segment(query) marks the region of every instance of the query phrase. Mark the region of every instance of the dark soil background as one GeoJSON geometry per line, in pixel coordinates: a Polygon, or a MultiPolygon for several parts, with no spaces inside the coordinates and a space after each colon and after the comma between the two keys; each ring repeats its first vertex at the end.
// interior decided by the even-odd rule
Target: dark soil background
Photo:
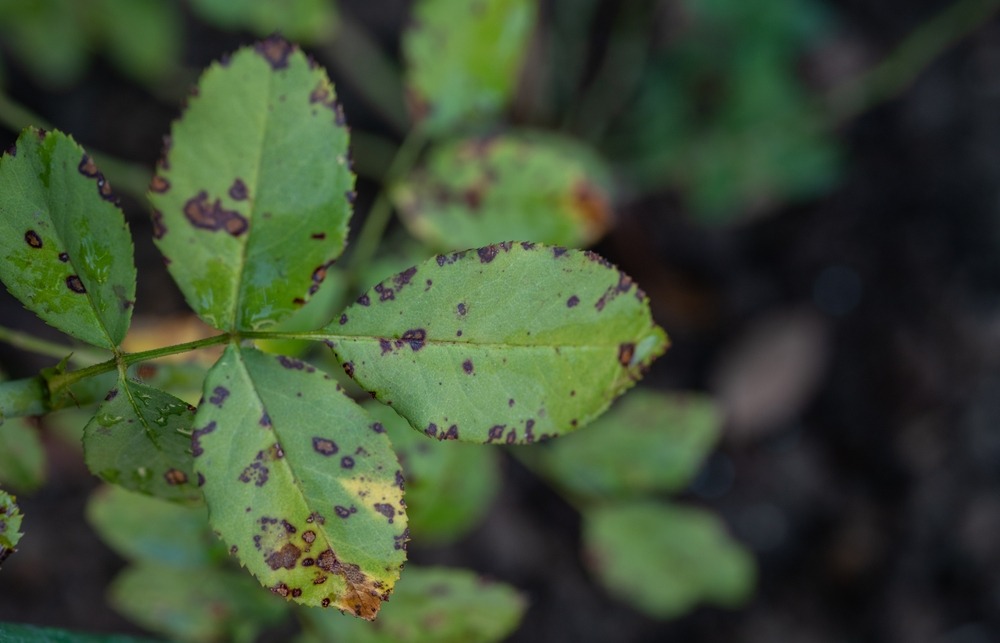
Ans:
{"type": "MultiPolygon", "coordinates": [[[[484,524],[458,545],[443,550],[411,545],[413,562],[461,564],[513,584],[527,593],[532,605],[514,641],[733,641],[986,643],[1000,640],[1000,98],[1000,19],[977,29],[928,66],[902,94],[841,125],[839,132],[847,162],[839,184],[826,194],[733,226],[705,228],[691,221],[678,195],[664,191],[622,206],[617,228],[597,249],[630,273],[650,294],[656,318],[671,334],[673,346],[648,375],[649,386],[712,390],[731,412],[723,444],[683,498],[718,511],[736,538],[753,550],[760,568],[757,596],[741,610],[701,608],[675,622],[655,622],[611,598],[588,577],[579,557],[579,516],[514,460],[506,461],[504,491],[484,524]]],[[[95,482],[73,452],[51,439],[50,481],[41,491],[21,497],[28,531],[21,550],[0,573],[0,619],[105,632],[138,631],[104,604],[103,591],[122,564],[83,523],[83,503],[95,482]]],[[[99,60],[78,87],[57,93],[41,91],[27,74],[11,64],[7,81],[9,94],[82,142],[151,167],[178,108],[149,96],[99,60]]],[[[927,0],[829,0],[844,35],[837,54],[877,62],[911,31],[950,3],[927,0]]],[[[185,310],[151,243],[148,217],[141,203],[123,201],[137,243],[140,278],[136,315],[157,315],[185,310]]],[[[248,35],[222,33],[191,21],[184,62],[195,70],[251,39],[248,35]]],[[[394,52],[409,3],[393,1],[371,8],[358,1],[343,4],[394,52]]],[[[378,131],[386,126],[332,69],[349,121],[359,130],[378,131]]],[[[0,299],[0,323],[56,338],[4,293],[0,299]]],[[[0,363],[12,377],[26,376],[50,362],[1,346],[0,363]]],[[[362,180],[357,216],[363,215],[376,187],[362,180]]],[[[17,133],[0,129],[0,146],[13,142],[17,133]]]]}

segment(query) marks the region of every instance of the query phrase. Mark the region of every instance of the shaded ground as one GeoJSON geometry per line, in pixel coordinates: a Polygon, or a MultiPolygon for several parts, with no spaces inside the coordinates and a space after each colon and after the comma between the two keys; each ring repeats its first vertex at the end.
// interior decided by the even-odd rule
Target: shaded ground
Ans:
{"type": "MultiPolygon", "coordinates": [[[[863,115],[842,129],[849,163],[840,186],[828,196],[732,229],[702,229],[688,222],[672,194],[649,197],[621,211],[621,226],[598,250],[630,272],[651,295],[657,320],[671,331],[674,347],[649,376],[651,385],[714,389],[733,406],[735,416],[724,443],[685,498],[718,510],[740,540],[756,551],[760,567],[759,594],[744,610],[731,612],[705,608],[673,623],[655,623],[611,599],[591,583],[579,562],[578,516],[514,461],[507,461],[504,493],[485,524],[460,544],[442,551],[413,546],[413,561],[460,564],[492,575],[527,591],[533,605],[515,641],[885,641],[975,643],[1000,640],[1000,359],[1000,23],[994,20],[932,65],[902,97],[863,115]]],[[[18,556],[39,575],[27,576],[10,564],[0,577],[0,618],[108,632],[133,630],[102,603],[102,590],[120,565],[82,522],[82,506],[92,480],[72,453],[54,453],[51,485],[22,501],[33,528],[18,556]]],[[[13,75],[12,93],[87,144],[97,141],[111,153],[151,163],[175,111],[118,82],[112,70],[98,68],[89,86],[62,96],[38,96],[27,80],[13,75]]],[[[852,37],[870,51],[883,52],[944,2],[837,2],[852,37]]],[[[148,241],[139,241],[139,314],[169,312],[182,304],[148,241]]],[[[26,375],[40,364],[2,347],[0,358],[13,375],[26,375]]],[[[4,294],[0,304],[5,325],[28,326],[31,318],[4,294]]],[[[149,240],[149,225],[141,209],[126,202],[136,240],[149,240]]],[[[349,120],[365,128],[364,108],[349,92],[344,96],[349,120]]],[[[237,44],[235,40],[190,53],[198,65],[237,44]]],[[[0,141],[5,147],[15,136],[4,131],[0,141]]]]}

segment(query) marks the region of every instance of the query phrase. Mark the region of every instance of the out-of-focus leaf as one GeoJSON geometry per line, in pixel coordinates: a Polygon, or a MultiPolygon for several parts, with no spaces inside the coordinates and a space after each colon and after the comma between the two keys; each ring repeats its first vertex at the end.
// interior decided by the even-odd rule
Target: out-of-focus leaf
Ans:
{"type": "Polygon", "coordinates": [[[225,330],[252,330],[264,328],[292,315],[318,290],[329,268],[344,248],[355,180],[347,159],[348,135],[334,89],[323,70],[310,63],[300,49],[275,36],[239,52],[206,70],[181,119],[173,124],[171,140],[150,187],[156,243],[169,262],[168,268],[194,311],[211,326],[225,330]]]}
{"type": "Polygon", "coordinates": [[[530,240],[548,244],[575,247],[591,245],[610,227],[612,220],[609,171],[592,151],[577,142],[553,136],[522,134],[469,139],[441,146],[433,151],[425,168],[396,190],[395,197],[405,223],[414,235],[438,249],[478,247],[510,239],[530,240]]]}
{"type": "Polygon", "coordinates": [[[479,522],[488,511],[499,489],[500,479],[499,467],[495,450],[479,445],[440,442],[421,435],[411,429],[407,422],[387,406],[373,402],[365,405],[366,410],[386,428],[403,469],[409,528],[419,542],[448,542],[461,537],[479,522]]]}
{"type": "Polygon", "coordinates": [[[300,639],[300,643],[309,643],[333,640],[357,643],[488,643],[502,640],[513,632],[520,621],[526,607],[525,599],[514,589],[501,583],[486,581],[467,569],[425,568],[407,566],[392,598],[374,623],[367,623],[333,614],[310,612],[308,617],[318,630],[300,639]]]}
{"type": "Polygon", "coordinates": [[[94,31],[102,36],[101,43],[117,66],[138,80],[151,83],[163,78],[170,72],[179,59],[180,45],[183,41],[181,19],[178,3],[173,0],[97,0],[89,12],[91,19],[95,21],[94,31]]]}
{"type": "Polygon", "coordinates": [[[0,623],[0,640],[4,643],[152,643],[150,639],[116,635],[94,635],[73,631],[60,629],[39,627],[34,625],[7,623],[0,623]]]}
{"type": "Polygon", "coordinates": [[[93,493],[88,503],[86,511],[87,520],[104,541],[125,558],[135,561],[145,561],[178,567],[197,567],[225,558],[225,549],[211,531],[205,507],[189,507],[128,491],[116,486],[103,486],[93,493]]]}
{"type": "Polygon", "coordinates": [[[585,430],[536,450],[525,450],[522,456],[537,463],[560,485],[575,493],[591,496],[679,490],[690,481],[717,440],[721,426],[720,412],[710,397],[694,394],[664,394],[638,389],[622,399],[605,415],[595,421],[585,430]]]}
{"type": "Polygon", "coordinates": [[[755,567],[752,557],[726,533],[725,528],[713,514],[700,510],[646,501],[627,504],[616,504],[587,510],[584,514],[583,537],[585,559],[596,576],[609,592],[638,610],[656,618],[675,618],[703,602],[730,607],[738,606],[751,595],[755,580],[755,567]]]}
{"type": "Polygon", "coordinates": [[[206,377],[204,400],[197,413],[193,444],[196,472],[205,479],[203,489],[212,525],[230,546],[230,550],[271,591],[307,606],[331,606],[371,620],[392,590],[405,557],[406,519],[402,501],[402,473],[383,428],[343,393],[330,376],[297,359],[267,355],[256,350],[231,345],[206,377]]]}
{"type": "Polygon", "coordinates": [[[442,134],[465,126],[492,121],[504,109],[516,87],[518,76],[536,20],[536,5],[530,0],[485,0],[474,2],[463,0],[420,0],[413,8],[413,26],[404,34],[402,46],[407,63],[407,82],[411,111],[429,134],[442,134]]]}
{"type": "Polygon", "coordinates": [[[44,447],[39,437],[37,428],[24,418],[9,418],[0,425],[0,484],[20,492],[29,492],[38,488],[44,482],[46,461],[44,447]]]}
{"type": "Polygon", "coordinates": [[[190,444],[195,408],[160,390],[123,378],[108,395],[84,430],[85,460],[91,471],[105,480],[131,490],[171,500],[186,501],[199,501],[201,497],[194,478],[190,444]]]}
{"type": "Polygon", "coordinates": [[[18,62],[44,84],[54,87],[65,87],[76,81],[85,69],[89,61],[88,45],[89,37],[87,30],[80,28],[83,18],[84,3],[77,0],[0,0],[0,33],[5,44],[12,49],[18,62]]]}
{"type": "Polygon", "coordinates": [[[110,590],[110,602],[116,610],[144,627],[176,640],[199,642],[213,642],[223,640],[251,641],[262,627],[279,622],[288,611],[285,603],[262,591],[246,574],[217,568],[179,568],[174,566],[144,563],[127,568],[114,581],[110,590]]]}
{"type": "Polygon", "coordinates": [[[19,532],[23,516],[16,502],[16,498],[0,489],[0,566],[2,562],[17,550],[15,548],[23,534],[19,532]]]}
{"type": "Polygon", "coordinates": [[[4,197],[0,205],[0,278],[12,294],[49,324],[79,339],[104,348],[113,349],[123,340],[128,327],[135,298],[136,272],[133,260],[133,245],[122,211],[115,206],[109,184],[83,149],[65,134],[28,128],[20,135],[14,147],[0,159],[0,192],[4,197]]]}
{"type": "Polygon", "coordinates": [[[275,33],[280,33],[291,40],[306,43],[312,43],[331,40],[338,21],[335,1],[331,0],[191,0],[192,8],[204,19],[226,29],[246,29],[261,37],[265,37],[275,33]]]}
{"type": "Polygon", "coordinates": [[[646,297],[630,278],[597,254],[531,244],[506,242],[471,251],[439,256],[382,282],[365,294],[316,337],[328,340],[349,374],[380,401],[389,404],[415,428],[433,437],[483,443],[523,444],[573,431],[602,413],[613,399],[632,386],[667,345],[665,333],[652,322],[646,297]]]}

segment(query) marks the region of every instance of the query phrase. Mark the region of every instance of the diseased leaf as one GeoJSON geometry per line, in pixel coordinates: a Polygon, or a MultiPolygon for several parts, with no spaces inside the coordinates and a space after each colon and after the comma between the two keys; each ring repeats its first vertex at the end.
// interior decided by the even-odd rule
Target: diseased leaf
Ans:
{"type": "Polygon", "coordinates": [[[83,341],[111,350],[125,338],[135,297],[136,274],[131,237],[122,212],[116,206],[108,183],[84,150],[65,134],[27,128],[14,145],[0,160],[0,247],[0,277],[10,292],[47,323],[83,341]]]}
{"type": "Polygon", "coordinates": [[[413,8],[413,26],[404,34],[402,45],[407,65],[407,86],[411,110],[429,134],[442,134],[466,125],[479,124],[493,120],[504,108],[516,88],[519,73],[536,20],[536,4],[530,0],[484,0],[477,2],[462,0],[421,0],[413,8]]]}
{"type": "Polygon", "coordinates": [[[438,249],[478,247],[510,239],[528,239],[547,244],[578,247],[592,244],[610,228],[612,217],[609,172],[595,154],[581,144],[569,139],[525,133],[519,134],[468,139],[435,148],[424,169],[398,188],[394,195],[404,222],[414,235],[438,249]]]}
{"type": "Polygon", "coordinates": [[[23,418],[9,418],[0,423],[0,484],[21,492],[35,491],[44,482],[46,461],[44,447],[39,437],[37,428],[31,424],[30,420],[23,418]]]}
{"type": "Polygon", "coordinates": [[[607,413],[585,430],[538,450],[525,450],[522,455],[540,466],[562,486],[575,493],[592,496],[680,490],[690,481],[717,440],[721,426],[720,411],[709,397],[696,394],[665,394],[644,390],[637,390],[622,399],[607,413]]]}
{"type": "Polygon", "coordinates": [[[402,494],[403,476],[384,429],[343,393],[330,376],[299,360],[231,345],[206,377],[204,399],[197,414],[192,444],[196,471],[204,480],[203,490],[213,525],[240,560],[270,591],[309,606],[331,606],[372,620],[398,578],[408,536],[402,494]]]}
{"type": "Polygon", "coordinates": [[[87,520],[104,541],[123,557],[135,561],[145,561],[178,567],[195,567],[225,559],[225,549],[213,534],[209,526],[207,512],[204,506],[189,507],[129,491],[117,486],[105,486],[96,490],[91,496],[86,509],[87,520]]]}
{"type": "Polygon", "coordinates": [[[16,551],[16,546],[23,534],[19,532],[23,517],[16,502],[16,498],[0,489],[0,566],[12,554],[16,551]]]}
{"type": "Polygon", "coordinates": [[[333,88],[324,71],[316,67],[294,46],[276,37],[241,50],[205,72],[181,119],[173,125],[171,139],[150,187],[155,241],[169,262],[168,269],[196,313],[211,326],[224,330],[253,330],[267,327],[294,314],[318,289],[328,269],[343,250],[352,206],[354,178],[347,158],[348,134],[333,88]]]}
{"type": "Polygon", "coordinates": [[[599,580],[610,592],[636,609],[656,618],[675,618],[703,602],[733,607],[748,599],[753,589],[756,574],[752,557],[729,537],[720,521],[710,512],[647,501],[619,504],[589,510],[584,514],[583,539],[586,560],[599,580]]]}
{"type": "Polygon", "coordinates": [[[322,332],[347,371],[361,385],[408,420],[412,426],[432,437],[477,442],[524,444],[570,432],[601,414],[613,399],[632,386],[667,345],[665,332],[652,322],[647,299],[630,278],[596,254],[534,244],[506,242],[470,251],[443,255],[391,277],[363,295],[322,332]]]}
{"type": "MultiPolygon", "coordinates": [[[[479,522],[489,510],[500,486],[500,474],[497,451],[481,445],[441,442],[431,439],[412,430],[408,423],[388,406],[372,402],[365,405],[366,410],[386,428],[403,470],[409,527],[415,538],[422,542],[449,542],[463,536],[479,522]]],[[[408,566],[406,573],[413,571],[408,566]]]]}
{"type": "Polygon", "coordinates": [[[0,623],[0,641],[7,643],[151,643],[151,639],[133,637],[118,635],[95,635],[67,630],[41,627],[26,624],[0,623]]]}
{"type": "Polygon", "coordinates": [[[282,619],[287,611],[285,603],[264,592],[246,575],[227,570],[209,567],[192,569],[148,563],[128,567],[114,580],[110,589],[110,602],[117,611],[144,627],[177,640],[208,643],[223,640],[252,641],[259,630],[282,619]]]}
{"type": "Polygon", "coordinates": [[[337,24],[337,13],[335,3],[330,0],[212,0],[192,0],[191,7],[206,20],[228,30],[247,29],[264,38],[277,32],[294,41],[306,43],[331,40],[337,24]]]}
{"type": "Polygon", "coordinates": [[[125,378],[119,380],[117,387],[111,390],[84,429],[84,449],[86,462],[92,473],[109,482],[131,490],[172,500],[199,501],[201,497],[193,472],[193,463],[190,451],[190,439],[194,418],[194,407],[162,391],[125,378]]]}
{"type": "Polygon", "coordinates": [[[303,641],[350,641],[354,643],[486,643],[503,640],[516,629],[526,608],[526,601],[517,591],[506,585],[485,580],[469,570],[442,568],[425,568],[408,566],[392,598],[374,624],[343,618],[338,615],[310,612],[308,616],[317,630],[312,636],[303,637],[303,641]]]}

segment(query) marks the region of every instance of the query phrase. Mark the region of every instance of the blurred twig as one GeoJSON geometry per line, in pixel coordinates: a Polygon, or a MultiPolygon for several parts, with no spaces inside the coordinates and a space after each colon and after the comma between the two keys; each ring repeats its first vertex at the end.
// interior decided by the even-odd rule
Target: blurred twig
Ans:
{"type": "Polygon", "coordinates": [[[950,6],[914,30],[883,60],[871,69],[835,88],[828,97],[831,120],[835,123],[849,120],[881,103],[893,99],[913,84],[921,73],[936,59],[982,25],[1000,9],[1000,0],[958,0],[950,6]]]}

